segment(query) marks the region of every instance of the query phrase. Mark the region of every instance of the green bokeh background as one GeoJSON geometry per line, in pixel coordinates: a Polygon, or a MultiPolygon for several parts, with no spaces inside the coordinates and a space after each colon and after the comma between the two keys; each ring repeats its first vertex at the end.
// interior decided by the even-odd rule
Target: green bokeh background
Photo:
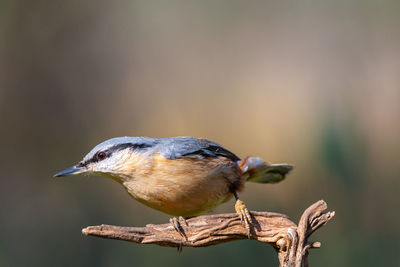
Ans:
{"type": "MultiPolygon", "coordinates": [[[[284,182],[274,185],[248,184],[241,197],[250,209],[273,211],[288,214],[296,222],[303,210],[316,200],[324,199],[336,214],[334,220],[311,237],[322,242],[322,248],[310,252],[310,266],[399,266],[400,150],[400,2],[387,0],[311,1],[14,1],[1,0],[0,5],[0,209],[0,266],[277,266],[275,251],[269,245],[245,240],[207,248],[185,249],[181,255],[174,249],[86,237],[79,232],[83,227],[102,223],[134,226],[168,222],[168,216],[148,208],[135,201],[115,182],[104,178],[82,176],[54,179],[53,174],[75,163],[97,143],[117,135],[162,137],[183,135],[209,138],[220,143],[240,156],[255,155],[272,162],[289,162],[297,168],[284,182]]],[[[230,200],[212,212],[233,212],[234,202],[230,200]]]]}

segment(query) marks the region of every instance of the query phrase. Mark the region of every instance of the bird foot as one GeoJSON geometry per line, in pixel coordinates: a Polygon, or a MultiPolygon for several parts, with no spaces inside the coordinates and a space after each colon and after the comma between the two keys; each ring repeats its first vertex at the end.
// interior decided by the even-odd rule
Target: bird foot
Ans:
{"type": "Polygon", "coordinates": [[[182,220],[187,227],[188,225],[188,224],[186,220],[181,216],[178,217],[180,218],[172,217],[174,218],[170,218],[170,222],[176,231],[183,237],[187,239],[186,235],[182,226],[181,222],[182,220]]]}
{"type": "MultiPolygon", "coordinates": [[[[170,222],[176,231],[184,238],[185,238],[185,241],[188,241],[188,239],[186,235],[182,226],[181,221],[187,226],[188,226],[188,224],[186,220],[181,216],[178,217],[180,218],[172,217],[174,218],[170,218],[170,222]]],[[[182,242],[181,242],[178,248],[178,252],[181,252],[182,250],[182,242]]]]}
{"type": "Polygon", "coordinates": [[[235,206],[236,213],[238,214],[242,223],[246,229],[248,238],[250,238],[250,226],[252,222],[252,220],[249,211],[245,205],[244,202],[238,199],[237,200],[235,206]]]}

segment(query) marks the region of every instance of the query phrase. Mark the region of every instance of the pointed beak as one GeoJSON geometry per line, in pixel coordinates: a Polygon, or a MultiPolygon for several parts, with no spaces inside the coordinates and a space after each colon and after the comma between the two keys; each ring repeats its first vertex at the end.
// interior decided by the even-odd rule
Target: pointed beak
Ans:
{"type": "Polygon", "coordinates": [[[54,175],[54,177],[60,177],[72,175],[75,175],[83,173],[87,171],[86,168],[76,166],[72,166],[74,167],[71,167],[62,171],[61,171],[54,175]]]}

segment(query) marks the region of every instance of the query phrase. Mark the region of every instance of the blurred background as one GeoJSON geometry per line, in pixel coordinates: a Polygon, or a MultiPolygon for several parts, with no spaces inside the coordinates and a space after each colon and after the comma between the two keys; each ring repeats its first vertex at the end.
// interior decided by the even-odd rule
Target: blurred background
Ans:
{"type": "MultiPolygon", "coordinates": [[[[310,252],[310,266],[399,266],[400,150],[400,2],[387,0],[313,1],[121,1],[0,0],[0,6],[0,209],[0,266],[200,266],[279,265],[273,247],[257,242],[244,240],[206,248],[185,248],[180,256],[175,249],[82,236],[81,228],[102,223],[135,226],[167,222],[169,217],[142,205],[129,197],[119,184],[107,178],[80,176],[55,179],[52,174],[76,163],[97,143],[116,136],[140,136],[163,137],[183,135],[208,138],[221,144],[242,157],[249,155],[261,156],[268,161],[292,163],[297,167],[284,182],[274,185],[248,184],[241,197],[250,209],[287,213],[296,223],[306,207],[322,198],[336,214],[335,218],[311,237],[322,242],[322,248],[310,252]]],[[[232,199],[212,212],[234,212],[232,199]]]]}

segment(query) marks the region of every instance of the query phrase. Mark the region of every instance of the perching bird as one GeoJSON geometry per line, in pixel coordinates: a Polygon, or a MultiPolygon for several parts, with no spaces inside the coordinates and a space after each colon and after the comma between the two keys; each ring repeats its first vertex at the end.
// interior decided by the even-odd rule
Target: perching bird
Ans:
{"type": "MultiPolygon", "coordinates": [[[[250,236],[250,230],[251,218],[248,210],[236,193],[243,189],[245,181],[261,183],[275,183],[284,179],[285,175],[291,171],[293,167],[286,164],[269,164],[256,157],[247,157],[242,159],[220,145],[209,140],[190,137],[157,138],[139,137],[120,137],[110,139],[97,145],[76,165],[54,175],[56,177],[86,173],[106,176],[120,183],[134,199],[150,207],[168,214],[185,218],[197,216],[212,209],[218,205],[227,201],[233,196],[236,200],[235,209],[250,236]]],[[[174,217],[172,222],[176,230],[181,234],[179,221],[174,217]]]]}

